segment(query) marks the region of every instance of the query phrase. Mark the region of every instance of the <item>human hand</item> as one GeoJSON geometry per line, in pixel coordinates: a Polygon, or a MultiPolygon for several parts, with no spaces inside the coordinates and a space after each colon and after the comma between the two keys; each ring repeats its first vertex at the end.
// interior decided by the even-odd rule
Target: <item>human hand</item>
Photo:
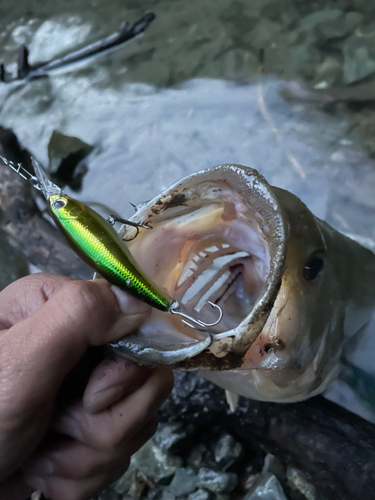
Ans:
{"type": "Polygon", "coordinates": [[[108,282],[101,280],[86,282],[74,281],[58,276],[37,274],[16,281],[0,293],[0,497],[9,500],[22,500],[37,488],[54,500],[87,500],[117,479],[127,469],[131,455],[151,437],[156,428],[156,410],[171,390],[173,378],[169,370],[145,368],[111,354],[92,369],[86,368],[91,356],[90,347],[103,345],[130,332],[148,316],[150,307],[126,294],[116,292],[118,301],[108,282]]]}

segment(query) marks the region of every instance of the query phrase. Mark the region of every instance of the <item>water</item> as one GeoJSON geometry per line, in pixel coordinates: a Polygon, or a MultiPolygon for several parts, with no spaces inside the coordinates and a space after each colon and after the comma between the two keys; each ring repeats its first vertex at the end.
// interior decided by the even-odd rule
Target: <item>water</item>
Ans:
{"type": "MultiPolygon", "coordinates": [[[[125,20],[132,23],[149,10],[158,16],[143,36],[107,55],[53,74],[48,79],[0,85],[0,125],[13,129],[19,139],[44,165],[48,165],[48,145],[53,131],[76,137],[95,147],[87,162],[89,170],[79,197],[86,202],[94,200],[109,206],[124,217],[133,213],[128,201],[137,203],[151,198],[173,182],[194,171],[222,163],[239,163],[257,168],[271,184],[285,188],[299,196],[314,213],[340,230],[362,238],[370,247],[375,239],[375,168],[373,158],[375,147],[372,133],[375,128],[375,114],[371,103],[353,105],[353,101],[361,100],[361,91],[351,90],[350,106],[344,103],[322,105],[324,95],[339,95],[348,83],[365,84],[372,93],[372,75],[375,71],[375,56],[366,45],[367,58],[356,58],[355,44],[371,42],[375,29],[371,21],[371,2],[326,2],[254,0],[250,2],[234,0],[148,1],[144,2],[108,0],[44,2],[35,0],[26,2],[3,1],[0,10],[0,59],[6,63],[8,72],[15,72],[16,51],[20,44],[28,44],[31,63],[43,61],[111,33],[125,20]],[[322,96],[298,99],[295,80],[312,89],[326,89],[322,96]],[[284,100],[285,88],[292,89],[292,99],[284,100]]],[[[360,403],[356,394],[341,382],[336,382],[330,392],[330,398],[374,421],[370,405],[360,403]]],[[[351,364],[375,374],[371,359],[375,350],[372,326],[364,340],[366,347],[351,356],[351,364]]]]}

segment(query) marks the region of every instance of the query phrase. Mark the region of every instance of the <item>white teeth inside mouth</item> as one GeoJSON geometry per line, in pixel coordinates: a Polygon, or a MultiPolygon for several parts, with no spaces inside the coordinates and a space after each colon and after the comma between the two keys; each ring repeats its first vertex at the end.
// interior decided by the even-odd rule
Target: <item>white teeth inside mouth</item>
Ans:
{"type": "MultiPolygon", "coordinates": [[[[267,238],[262,229],[262,222],[258,214],[242,201],[237,194],[229,191],[224,198],[200,204],[202,197],[194,200],[191,206],[180,206],[167,218],[168,212],[154,215],[152,219],[153,231],[142,231],[136,239],[129,243],[129,247],[143,271],[148,275],[173,298],[178,300],[185,313],[206,323],[213,323],[217,317],[217,310],[205,304],[210,301],[220,306],[223,311],[223,320],[210,330],[212,334],[225,332],[237,327],[251,311],[263,292],[270,267],[270,258],[267,238]]],[[[192,338],[199,338],[195,331],[183,324],[179,318],[153,309],[151,316],[140,329],[140,334],[162,338],[165,343],[181,341],[191,342],[192,338]]]]}

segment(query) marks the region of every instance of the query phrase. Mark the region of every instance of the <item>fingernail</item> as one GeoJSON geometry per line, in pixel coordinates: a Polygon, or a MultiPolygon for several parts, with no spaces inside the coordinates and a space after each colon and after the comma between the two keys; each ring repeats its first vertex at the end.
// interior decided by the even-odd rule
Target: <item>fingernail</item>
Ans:
{"type": "Polygon", "coordinates": [[[41,477],[37,476],[30,475],[26,473],[25,475],[24,473],[24,481],[31,487],[42,492],[45,492],[46,488],[46,483],[41,477]]]}
{"type": "Polygon", "coordinates": [[[29,475],[34,476],[43,476],[50,475],[53,473],[53,469],[54,469],[52,461],[46,458],[40,458],[32,461],[26,466],[25,470],[29,475]]]}
{"type": "Polygon", "coordinates": [[[115,385],[93,394],[88,401],[85,401],[85,406],[90,413],[96,413],[105,409],[120,400],[124,392],[124,386],[120,385],[115,385]]]}
{"type": "Polygon", "coordinates": [[[119,306],[122,312],[127,315],[139,314],[146,313],[150,310],[150,306],[143,302],[139,300],[115,286],[111,286],[111,289],[118,300],[119,306]]]}

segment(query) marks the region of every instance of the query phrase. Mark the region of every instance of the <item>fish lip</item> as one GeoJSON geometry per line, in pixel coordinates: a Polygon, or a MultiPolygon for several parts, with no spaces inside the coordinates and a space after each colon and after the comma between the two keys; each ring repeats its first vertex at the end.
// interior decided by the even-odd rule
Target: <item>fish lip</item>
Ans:
{"type": "MultiPolygon", "coordinates": [[[[256,207],[267,223],[273,230],[269,240],[275,244],[270,250],[271,258],[270,272],[266,282],[265,288],[251,312],[241,322],[236,328],[213,337],[212,344],[192,356],[187,356],[180,361],[194,358],[193,364],[195,369],[203,368],[199,365],[199,360],[206,349],[217,359],[218,366],[224,360],[223,355],[226,348],[228,353],[233,353],[240,358],[249,348],[261,332],[268,317],[280,288],[286,253],[286,244],[287,226],[283,210],[271,186],[259,172],[255,169],[237,164],[224,164],[198,171],[181,179],[163,191],[141,207],[129,220],[139,223],[150,220],[152,225],[152,208],[157,207],[159,214],[163,209],[163,198],[167,198],[173,193],[178,193],[185,189],[206,181],[217,181],[224,182],[230,187],[236,190],[246,199],[250,193],[258,198],[258,202],[266,207],[264,210],[256,207]]],[[[138,339],[134,338],[132,346],[132,354],[138,362],[146,361],[147,354],[143,354],[137,343],[138,339]]],[[[165,211],[175,206],[167,202],[165,207],[165,211]]],[[[181,369],[181,362],[176,362],[179,369],[181,369]]],[[[119,234],[124,237],[125,228],[119,234]]],[[[173,367],[173,363],[168,363],[168,365],[173,367]]],[[[166,364],[164,360],[161,364],[166,364]]]]}
{"type": "Polygon", "coordinates": [[[190,342],[185,346],[176,349],[175,345],[163,349],[151,345],[147,346],[141,346],[137,341],[137,335],[132,335],[125,337],[117,342],[109,344],[112,349],[119,355],[133,360],[138,362],[141,361],[146,364],[162,364],[167,366],[171,366],[196,356],[201,353],[211,345],[213,341],[213,335],[209,334],[205,339],[195,342],[190,342]]]}

